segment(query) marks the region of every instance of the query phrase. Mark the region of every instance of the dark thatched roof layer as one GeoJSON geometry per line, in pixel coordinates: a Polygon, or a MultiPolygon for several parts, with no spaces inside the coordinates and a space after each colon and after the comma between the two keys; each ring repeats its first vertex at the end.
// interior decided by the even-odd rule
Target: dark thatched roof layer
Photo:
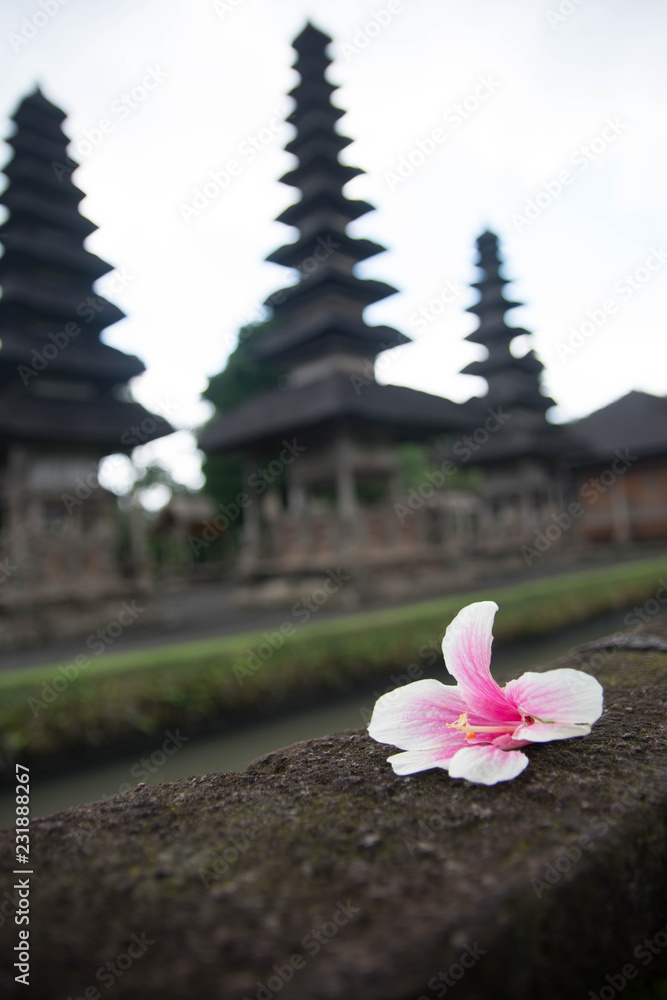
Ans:
{"type": "Polygon", "coordinates": [[[123,451],[173,432],[166,420],[150,414],[142,405],[120,398],[115,388],[145,370],[140,360],[99,341],[101,330],[125,317],[119,308],[93,292],[93,282],[113,268],[83,247],[83,239],[97,228],[78,212],[83,193],[72,183],[71,175],[77,164],[67,154],[68,139],[60,126],[66,115],[37,90],[24,99],[13,116],[17,131],[9,141],[15,155],[3,170],[10,182],[0,199],[11,213],[3,225],[4,255],[0,261],[0,437],[4,446],[13,441],[92,448],[100,454],[123,451]]]}
{"type": "Polygon", "coordinates": [[[660,397],[640,391],[632,391],[619,399],[570,425],[580,444],[573,452],[571,458],[572,464],[589,464],[593,460],[605,461],[613,456],[616,451],[628,449],[636,457],[663,456],[667,453],[667,397],[660,397]]]}
{"type": "Polygon", "coordinates": [[[277,388],[251,400],[220,418],[203,431],[199,440],[200,447],[207,453],[222,453],[241,449],[336,420],[349,419],[360,423],[391,428],[397,439],[408,439],[461,429],[469,424],[464,408],[446,399],[406,387],[363,382],[339,373],[313,383],[283,391],[277,388]]]}
{"type": "Polygon", "coordinates": [[[173,432],[171,425],[161,417],[151,414],[141,404],[117,399],[110,394],[99,392],[89,400],[63,399],[35,396],[33,390],[41,383],[37,381],[27,388],[16,384],[0,392],[0,439],[4,441],[21,441],[87,444],[102,449],[105,453],[122,452],[128,453],[135,447],[173,432]]]}

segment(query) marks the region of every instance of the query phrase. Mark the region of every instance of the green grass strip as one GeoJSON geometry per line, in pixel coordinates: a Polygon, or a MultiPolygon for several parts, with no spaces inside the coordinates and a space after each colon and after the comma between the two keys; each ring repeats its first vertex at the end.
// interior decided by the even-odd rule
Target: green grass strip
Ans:
{"type": "Polygon", "coordinates": [[[326,697],[327,692],[353,688],[419,661],[426,646],[436,649],[446,628],[460,608],[477,600],[494,599],[500,606],[494,631],[497,640],[505,641],[548,633],[653,598],[667,569],[665,556],[453,596],[299,625],[286,611],[284,622],[294,624],[294,632],[264,660],[256,653],[278,628],[117,654],[91,655],[89,665],[74,673],[69,662],[0,673],[0,762],[6,767],[18,754],[23,759],[119,740],[135,732],[151,733],[175,726],[187,727],[215,717],[235,718],[248,712],[288,706],[295,696],[326,697]]]}

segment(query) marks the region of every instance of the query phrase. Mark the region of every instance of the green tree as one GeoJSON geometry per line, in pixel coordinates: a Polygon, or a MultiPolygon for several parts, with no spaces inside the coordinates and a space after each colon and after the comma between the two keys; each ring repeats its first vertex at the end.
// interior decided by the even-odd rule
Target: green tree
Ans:
{"type": "MultiPolygon", "coordinates": [[[[439,471],[439,467],[433,456],[433,446],[417,443],[405,443],[398,446],[399,466],[402,484],[405,489],[413,488],[418,489],[424,482],[428,482],[428,475],[439,471]]],[[[457,466],[446,476],[446,488],[450,490],[465,490],[475,493],[479,491],[482,479],[482,471],[474,467],[457,466]]],[[[443,438],[439,443],[439,450],[443,449],[446,443],[453,443],[455,439],[443,438]]]]}
{"type": "MultiPolygon", "coordinates": [[[[210,422],[216,421],[247,400],[275,387],[284,370],[278,366],[254,358],[253,350],[258,340],[274,327],[273,319],[262,322],[250,324],[240,330],[237,345],[229,357],[224,370],[211,378],[203,396],[216,407],[210,422]]],[[[243,473],[243,456],[238,454],[218,455],[206,455],[203,466],[206,482],[203,490],[219,504],[228,505],[235,502],[240,493],[246,490],[243,473]]],[[[238,521],[233,523],[230,535],[230,542],[236,539],[240,525],[238,521]]]]}

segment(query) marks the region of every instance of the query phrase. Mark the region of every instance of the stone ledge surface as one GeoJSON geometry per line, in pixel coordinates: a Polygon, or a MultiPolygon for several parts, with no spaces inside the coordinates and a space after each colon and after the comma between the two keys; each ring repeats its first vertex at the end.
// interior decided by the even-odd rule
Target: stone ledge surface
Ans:
{"type": "MultiPolygon", "coordinates": [[[[244,774],[209,774],[133,790],[105,801],[76,808],[31,823],[31,988],[15,985],[7,958],[18,939],[13,919],[2,920],[3,958],[0,982],[5,996],[96,1000],[112,989],[113,1000],[273,1000],[430,1000],[450,993],[461,1000],[559,1000],[596,993],[628,961],[642,969],[632,950],[667,926],[667,657],[664,652],[599,649],[579,652],[553,666],[571,665],[595,674],[605,687],[605,712],[589,737],[528,747],[529,767],[514,781],[488,787],[452,780],[440,770],[399,779],[385,761],[390,751],[359,730],[297,744],[257,759],[244,774]]],[[[13,839],[5,836],[0,853],[1,891],[13,886],[13,839]]]]}

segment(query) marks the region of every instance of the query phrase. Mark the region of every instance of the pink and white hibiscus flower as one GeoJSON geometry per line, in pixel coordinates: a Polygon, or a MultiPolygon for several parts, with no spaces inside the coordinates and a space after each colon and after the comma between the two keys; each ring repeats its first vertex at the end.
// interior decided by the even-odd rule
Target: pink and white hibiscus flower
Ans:
{"type": "Polygon", "coordinates": [[[433,679],[419,680],[380,697],[375,706],[368,730],[374,740],[398,747],[404,751],[387,758],[398,775],[406,775],[437,767],[448,770],[451,777],[490,785],[517,777],[530,762],[519,749],[530,744],[586,735],[602,713],[603,691],[597,680],[581,671],[565,668],[542,673],[528,672],[501,688],[490,674],[493,617],[498,609],[494,602],[484,601],[465,606],[448,627],[442,645],[446,666],[458,683],[452,687],[433,679]]]}

